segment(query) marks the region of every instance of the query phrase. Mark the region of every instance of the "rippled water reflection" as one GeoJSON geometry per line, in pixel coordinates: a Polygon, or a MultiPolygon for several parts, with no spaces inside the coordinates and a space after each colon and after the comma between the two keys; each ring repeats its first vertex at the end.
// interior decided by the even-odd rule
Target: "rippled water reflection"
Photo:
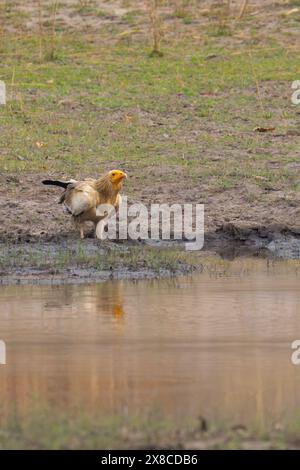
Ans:
{"type": "Polygon", "coordinates": [[[200,414],[219,420],[273,422],[293,416],[300,409],[300,367],[291,365],[291,342],[300,337],[300,301],[299,276],[293,273],[281,275],[258,271],[250,275],[215,278],[203,275],[185,279],[150,281],[116,281],[87,285],[39,286],[6,286],[0,288],[0,339],[5,340],[7,347],[7,366],[0,366],[0,400],[6,411],[15,406],[24,412],[34,396],[66,406],[79,405],[107,413],[130,409],[138,410],[158,406],[175,419],[200,414]]]}

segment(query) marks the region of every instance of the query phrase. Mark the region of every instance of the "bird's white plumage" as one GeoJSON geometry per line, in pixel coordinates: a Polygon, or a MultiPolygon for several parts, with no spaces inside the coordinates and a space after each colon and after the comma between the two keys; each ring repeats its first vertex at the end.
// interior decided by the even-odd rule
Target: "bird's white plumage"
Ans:
{"type": "Polygon", "coordinates": [[[90,200],[90,195],[89,191],[77,191],[76,193],[76,197],[72,197],[71,201],[66,201],[65,204],[71,213],[75,216],[79,215],[85,211],[90,209],[91,205],[90,200]]]}

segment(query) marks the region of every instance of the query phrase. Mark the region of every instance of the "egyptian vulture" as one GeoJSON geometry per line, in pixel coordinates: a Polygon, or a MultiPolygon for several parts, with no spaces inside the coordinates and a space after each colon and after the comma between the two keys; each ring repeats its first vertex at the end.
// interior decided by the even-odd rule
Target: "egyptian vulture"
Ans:
{"type": "Polygon", "coordinates": [[[108,219],[111,214],[118,210],[122,200],[120,193],[122,187],[123,181],[127,176],[122,170],[112,170],[97,179],[86,179],[82,181],[70,180],[65,182],[57,180],[45,180],[41,182],[45,185],[52,185],[65,188],[58,202],[64,204],[67,210],[71,215],[76,227],[79,229],[81,239],[84,239],[84,222],[91,221],[95,224],[95,236],[101,239],[103,236],[104,229],[108,219]],[[104,215],[99,215],[99,207],[103,204],[107,204],[113,207],[110,212],[106,211],[104,215]]]}

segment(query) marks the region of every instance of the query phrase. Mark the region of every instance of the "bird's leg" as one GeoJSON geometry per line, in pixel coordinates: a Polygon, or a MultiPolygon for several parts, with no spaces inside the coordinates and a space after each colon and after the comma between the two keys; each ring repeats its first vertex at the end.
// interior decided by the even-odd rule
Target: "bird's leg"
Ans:
{"type": "Polygon", "coordinates": [[[102,235],[104,235],[104,229],[107,223],[107,218],[103,218],[98,222],[96,226],[95,233],[96,238],[101,239],[99,240],[103,240],[106,238],[102,235]]]}
{"type": "Polygon", "coordinates": [[[80,239],[84,239],[84,228],[83,223],[81,223],[79,219],[73,216],[73,218],[75,226],[79,231],[80,235],[80,239]]]}

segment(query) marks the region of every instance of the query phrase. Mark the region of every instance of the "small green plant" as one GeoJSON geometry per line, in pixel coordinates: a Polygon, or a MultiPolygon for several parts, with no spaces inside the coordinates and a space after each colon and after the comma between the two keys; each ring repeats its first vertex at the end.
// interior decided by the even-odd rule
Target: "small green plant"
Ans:
{"type": "Polygon", "coordinates": [[[57,54],[56,33],[56,24],[57,18],[58,4],[58,0],[53,0],[52,2],[51,15],[50,28],[51,28],[50,32],[50,36],[49,45],[46,55],[46,60],[53,61],[57,58],[57,54]]]}
{"type": "Polygon", "coordinates": [[[149,56],[156,56],[160,57],[164,55],[163,54],[160,48],[161,41],[163,36],[163,33],[161,21],[158,10],[159,4],[159,0],[148,0],[148,11],[150,20],[152,39],[152,50],[149,56]]]}
{"type": "Polygon", "coordinates": [[[211,31],[214,36],[229,36],[232,34],[230,22],[231,14],[231,5],[230,0],[224,0],[215,4],[212,4],[210,9],[211,13],[210,14],[212,18],[216,18],[216,20],[212,26],[211,31]]]}
{"type": "Polygon", "coordinates": [[[189,15],[188,7],[190,2],[188,1],[190,0],[176,0],[175,2],[174,11],[174,15],[176,18],[183,19],[187,18],[189,15]]]}
{"type": "Polygon", "coordinates": [[[243,0],[240,10],[237,17],[237,20],[241,20],[245,14],[248,6],[248,0],[243,0]]]}

